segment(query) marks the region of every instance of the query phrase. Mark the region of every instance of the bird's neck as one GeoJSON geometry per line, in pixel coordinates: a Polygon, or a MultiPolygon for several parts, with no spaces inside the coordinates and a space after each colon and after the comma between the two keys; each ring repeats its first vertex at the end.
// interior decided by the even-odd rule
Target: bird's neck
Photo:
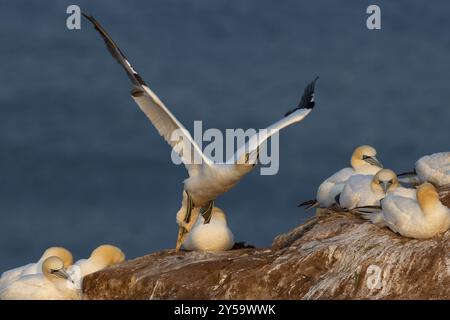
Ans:
{"type": "Polygon", "coordinates": [[[93,264],[105,267],[109,266],[111,262],[111,259],[105,256],[101,256],[102,255],[98,256],[91,256],[89,259],[93,264]]]}
{"type": "Polygon", "coordinates": [[[417,201],[422,211],[425,215],[430,215],[436,212],[442,206],[440,202],[437,194],[427,192],[423,193],[418,192],[417,195],[417,201]]]}

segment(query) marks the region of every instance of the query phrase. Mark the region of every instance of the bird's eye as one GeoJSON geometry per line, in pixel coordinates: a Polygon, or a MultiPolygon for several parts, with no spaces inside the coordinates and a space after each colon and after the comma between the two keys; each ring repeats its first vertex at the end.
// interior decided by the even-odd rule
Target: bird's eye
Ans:
{"type": "Polygon", "coordinates": [[[371,157],[364,155],[363,155],[362,159],[365,160],[371,157]]]}

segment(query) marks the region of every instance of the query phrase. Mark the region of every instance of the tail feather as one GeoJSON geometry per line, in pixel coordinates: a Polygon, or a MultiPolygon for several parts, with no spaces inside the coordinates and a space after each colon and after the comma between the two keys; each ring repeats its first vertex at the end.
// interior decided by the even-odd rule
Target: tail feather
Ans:
{"type": "Polygon", "coordinates": [[[401,173],[397,175],[398,179],[401,184],[406,185],[409,187],[414,187],[420,184],[420,180],[415,170],[414,171],[406,172],[401,173]]]}
{"type": "Polygon", "coordinates": [[[402,177],[413,176],[417,175],[416,171],[414,170],[412,171],[405,172],[398,174],[397,173],[397,177],[402,177]]]}
{"type": "Polygon", "coordinates": [[[357,215],[364,219],[369,220],[373,223],[381,227],[385,227],[385,223],[383,215],[381,210],[381,206],[360,206],[362,207],[357,207],[349,211],[357,215]]]}
{"type": "Polygon", "coordinates": [[[311,199],[313,200],[308,200],[303,202],[298,205],[298,207],[302,207],[305,206],[305,210],[307,210],[318,206],[319,204],[317,200],[315,199],[311,199]]]}

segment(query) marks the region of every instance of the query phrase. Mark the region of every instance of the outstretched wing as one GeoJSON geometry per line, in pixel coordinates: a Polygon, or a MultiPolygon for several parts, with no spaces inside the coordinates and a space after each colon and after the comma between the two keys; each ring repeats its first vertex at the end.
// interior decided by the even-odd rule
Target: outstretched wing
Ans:
{"type": "Polygon", "coordinates": [[[234,156],[234,161],[238,161],[242,160],[243,156],[247,154],[245,163],[256,163],[258,151],[261,145],[274,134],[286,127],[303,120],[313,109],[315,104],[314,97],[315,84],[319,77],[316,77],[305,89],[302,97],[297,107],[285,114],[284,118],[278,121],[267,128],[258,132],[250,137],[247,143],[238,149],[234,156]]]}
{"type": "Polygon", "coordinates": [[[106,31],[95,18],[84,13],[82,13],[85,18],[90,21],[102,37],[108,50],[118,63],[123,67],[134,86],[131,91],[131,95],[134,100],[149,119],[159,133],[168,143],[178,155],[186,167],[190,176],[194,176],[202,165],[211,165],[212,161],[204,155],[190,134],[185,128],[161,101],[151,90],[125,57],[125,56],[106,31]]]}

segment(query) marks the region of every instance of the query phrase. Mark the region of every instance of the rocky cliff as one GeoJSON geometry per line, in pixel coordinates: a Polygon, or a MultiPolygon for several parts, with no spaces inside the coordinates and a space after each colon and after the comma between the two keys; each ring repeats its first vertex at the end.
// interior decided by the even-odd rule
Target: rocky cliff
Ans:
{"type": "Polygon", "coordinates": [[[429,240],[415,240],[402,237],[350,214],[325,212],[301,225],[288,233],[276,237],[271,248],[248,248],[216,253],[162,251],[138,258],[88,276],[84,281],[85,299],[413,299],[450,299],[450,231],[429,240]]]}

